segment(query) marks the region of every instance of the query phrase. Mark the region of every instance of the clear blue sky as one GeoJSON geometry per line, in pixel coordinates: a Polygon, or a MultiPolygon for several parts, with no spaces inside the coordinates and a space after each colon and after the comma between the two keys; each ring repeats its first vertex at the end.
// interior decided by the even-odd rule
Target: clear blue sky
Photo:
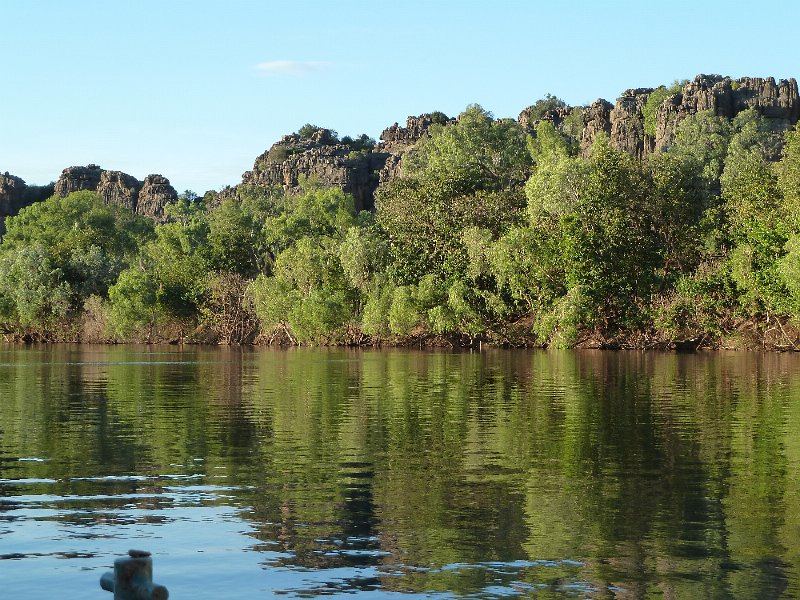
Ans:
{"type": "Polygon", "coordinates": [[[377,138],[383,128],[410,115],[439,110],[453,116],[475,101],[499,117],[514,116],[548,92],[574,104],[586,104],[601,96],[612,101],[626,88],[652,86],[705,73],[796,78],[800,60],[797,0],[741,4],[728,1],[613,2],[513,0],[476,1],[286,0],[281,1],[131,0],[2,0],[0,46],[0,123],[0,167],[36,185],[53,181],[66,166],[94,163],[143,178],[151,172],[166,175],[179,191],[190,189],[200,193],[238,182],[257,156],[282,136],[309,122],[352,135],[365,133],[377,138]]]}

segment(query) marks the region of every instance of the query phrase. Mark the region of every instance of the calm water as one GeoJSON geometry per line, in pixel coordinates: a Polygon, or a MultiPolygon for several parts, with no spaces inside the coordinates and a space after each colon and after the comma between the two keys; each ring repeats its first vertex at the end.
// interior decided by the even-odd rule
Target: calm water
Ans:
{"type": "Polygon", "coordinates": [[[0,348],[0,596],[33,599],[112,597],[98,587],[99,576],[131,547],[153,551],[156,581],[167,586],[174,599],[290,597],[439,598],[589,597],[740,598],[800,597],[800,356],[779,354],[671,354],[539,352],[440,353],[301,350],[287,351],[63,346],[35,348],[0,348]]]}

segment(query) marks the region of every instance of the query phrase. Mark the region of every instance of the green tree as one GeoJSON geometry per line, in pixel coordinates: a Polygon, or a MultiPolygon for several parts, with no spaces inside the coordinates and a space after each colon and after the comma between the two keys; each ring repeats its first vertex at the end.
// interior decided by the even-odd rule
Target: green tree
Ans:
{"type": "Polygon", "coordinates": [[[29,327],[41,326],[51,329],[55,320],[69,320],[80,313],[87,298],[92,295],[106,297],[110,287],[135,254],[140,244],[152,237],[152,223],[121,206],[107,204],[95,193],[83,191],[70,194],[63,198],[55,196],[45,201],[33,204],[7,220],[7,230],[0,246],[0,258],[6,270],[2,294],[6,318],[29,327]],[[32,300],[35,295],[43,296],[37,301],[32,300]],[[31,261],[41,261],[38,266],[31,261]]]}
{"type": "Polygon", "coordinates": [[[64,279],[63,272],[55,265],[49,252],[41,243],[35,243],[29,246],[21,246],[3,251],[0,255],[0,318],[11,328],[40,328],[46,331],[57,325],[66,318],[73,307],[73,289],[64,279]]]}
{"type": "Polygon", "coordinates": [[[304,342],[335,341],[346,337],[346,327],[354,318],[359,305],[359,293],[348,280],[340,258],[344,255],[354,260],[349,263],[353,277],[365,276],[356,247],[361,241],[352,238],[348,250],[354,251],[342,254],[341,248],[350,230],[369,221],[368,215],[355,215],[353,198],[337,188],[329,189],[308,186],[301,194],[287,198],[284,210],[264,223],[263,230],[268,251],[273,258],[268,272],[258,276],[250,286],[255,312],[265,333],[281,330],[294,341],[304,342]]]}
{"type": "MultiPolygon", "coordinates": [[[[610,335],[621,327],[632,327],[642,318],[641,306],[652,290],[658,258],[658,246],[649,205],[650,178],[646,169],[629,155],[614,149],[602,137],[595,144],[590,159],[573,158],[556,153],[540,162],[526,187],[529,204],[530,227],[541,242],[536,245],[543,255],[527,258],[528,262],[544,267],[526,271],[538,276],[530,281],[531,292],[515,290],[516,297],[540,298],[542,293],[564,290],[564,298],[581,300],[575,309],[586,316],[585,326],[597,328],[604,335],[610,335]],[[560,264],[561,274],[552,268],[560,264]]],[[[513,281],[506,273],[503,281],[513,281]]]]}
{"type": "Polygon", "coordinates": [[[512,121],[496,121],[479,106],[471,106],[452,124],[432,127],[430,136],[424,139],[403,159],[403,177],[395,178],[378,190],[376,202],[378,224],[388,240],[392,276],[401,284],[413,284],[427,273],[437,273],[442,279],[465,276],[468,259],[461,232],[469,227],[485,228],[497,236],[521,219],[525,201],[521,189],[531,165],[524,134],[518,124],[512,121]]]}
{"type": "Polygon", "coordinates": [[[155,231],[155,237],[142,246],[139,253],[109,292],[111,327],[120,335],[131,335],[139,328],[145,328],[148,336],[152,335],[156,325],[163,325],[169,322],[176,324],[181,332],[197,323],[200,313],[200,309],[208,296],[208,278],[211,267],[208,238],[210,230],[206,212],[202,205],[179,200],[169,211],[170,221],[158,226],[155,231]]]}
{"type": "Polygon", "coordinates": [[[731,273],[739,291],[739,301],[751,315],[782,309],[787,292],[778,273],[778,261],[782,255],[788,235],[780,215],[781,198],[775,171],[765,158],[771,151],[770,131],[763,123],[763,118],[753,113],[746,115],[740,113],[735,123],[739,129],[732,137],[721,180],[722,194],[727,220],[727,229],[732,245],[730,257],[731,273]]]}
{"type": "Polygon", "coordinates": [[[496,121],[491,114],[477,105],[471,105],[460,115],[454,125],[435,125],[431,127],[430,135],[420,141],[415,149],[404,161],[404,173],[427,182],[435,181],[447,184],[457,193],[471,192],[478,190],[505,190],[525,182],[530,166],[530,160],[525,151],[525,137],[519,125],[511,119],[496,121]]]}
{"type": "Polygon", "coordinates": [[[134,337],[141,333],[147,341],[153,341],[156,337],[156,327],[164,321],[166,316],[163,307],[158,304],[158,283],[154,278],[153,273],[137,268],[131,268],[121,273],[116,283],[109,289],[109,302],[112,333],[125,338],[134,337]]]}
{"type": "Polygon", "coordinates": [[[656,135],[656,113],[658,109],[664,102],[668,98],[679,93],[687,82],[686,80],[680,81],[677,80],[668,87],[664,86],[660,86],[650,93],[642,110],[644,121],[644,129],[647,134],[653,137],[656,135]]]}

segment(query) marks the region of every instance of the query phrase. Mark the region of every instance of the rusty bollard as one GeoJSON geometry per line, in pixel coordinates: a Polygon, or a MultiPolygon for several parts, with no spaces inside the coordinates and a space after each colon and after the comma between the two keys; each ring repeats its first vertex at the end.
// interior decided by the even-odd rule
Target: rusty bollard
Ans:
{"type": "Polygon", "coordinates": [[[137,550],[129,550],[128,557],[117,558],[114,562],[114,571],[103,574],[100,580],[100,585],[103,589],[114,593],[114,600],[168,600],[168,591],[164,586],[152,583],[152,558],[149,552],[137,550]]]}

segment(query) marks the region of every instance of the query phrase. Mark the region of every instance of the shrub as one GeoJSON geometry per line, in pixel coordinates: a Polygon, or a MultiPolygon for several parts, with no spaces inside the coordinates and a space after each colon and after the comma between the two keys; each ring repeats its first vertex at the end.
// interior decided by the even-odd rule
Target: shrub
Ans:
{"type": "Polygon", "coordinates": [[[656,111],[667,98],[679,93],[687,82],[686,80],[680,81],[676,80],[670,87],[661,86],[656,89],[650,94],[642,111],[644,119],[644,132],[653,137],[656,135],[656,111]]]}

